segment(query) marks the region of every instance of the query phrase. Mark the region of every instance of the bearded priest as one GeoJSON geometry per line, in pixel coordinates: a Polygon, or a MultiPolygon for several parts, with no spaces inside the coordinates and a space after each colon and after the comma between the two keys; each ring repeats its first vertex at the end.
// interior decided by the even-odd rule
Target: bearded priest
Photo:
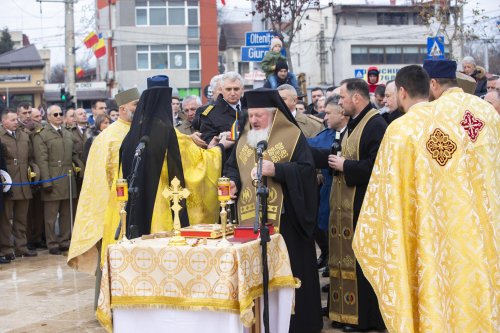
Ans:
{"type": "Polygon", "coordinates": [[[295,291],[295,313],[291,316],[289,332],[300,333],[316,333],[321,331],[323,325],[321,311],[319,280],[316,265],[315,245],[313,235],[315,226],[318,203],[318,196],[315,167],[311,151],[293,116],[276,90],[262,88],[245,92],[248,110],[248,121],[243,130],[237,145],[225,165],[225,169],[231,181],[231,194],[233,199],[237,199],[238,215],[240,223],[254,225],[256,189],[252,184],[252,176],[255,172],[255,148],[262,139],[268,142],[268,148],[263,155],[262,175],[266,177],[270,195],[268,201],[268,221],[276,226],[284,239],[288,250],[293,276],[301,280],[301,287],[295,291]]]}

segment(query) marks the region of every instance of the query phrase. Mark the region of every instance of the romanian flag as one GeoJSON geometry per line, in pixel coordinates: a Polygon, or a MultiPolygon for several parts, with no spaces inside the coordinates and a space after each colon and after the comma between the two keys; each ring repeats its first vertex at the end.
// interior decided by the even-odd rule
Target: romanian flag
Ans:
{"type": "Polygon", "coordinates": [[[102,34],[99,34],[98,44],[94,45],[93,50],[96,58],[99,58],[105,55],[106,53],[106,49],[104,39],[102,38],[102,34]]]}
{"type": "Polygon", "coordinates": [[[84,74],[84,70],[80,67],[78,67],[80,66],[76,67],[76,71],[75,69],[77,77],[79,78],[83,77],[85,73],[84,74]]]}
{"type": "Polygon", "coordinates": [[[239,137],[239,133],[238,128],[239,127],[238,123],[238,119],[237,118],[233,124],[232,124],[229,138],[228,139],[232,141],[237,141],[239,137]]]}
{"type": "Polygon", "coordinates": [[[95,32],[91,32],[85,37],[84,41],[83,41],[86,47],[89,48],[93,46],[98,43],[99,39],[95,32]]]}

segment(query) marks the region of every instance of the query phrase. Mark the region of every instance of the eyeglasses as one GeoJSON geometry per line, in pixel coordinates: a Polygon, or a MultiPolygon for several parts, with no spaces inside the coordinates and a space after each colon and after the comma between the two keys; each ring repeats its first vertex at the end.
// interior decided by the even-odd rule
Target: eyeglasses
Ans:
{"type": "Polygon", "coordinates": [[[63,113],[61,112],[59,113],[52,113],[51,115],[55,117],[62,117],[63,115],[63,113]]]}

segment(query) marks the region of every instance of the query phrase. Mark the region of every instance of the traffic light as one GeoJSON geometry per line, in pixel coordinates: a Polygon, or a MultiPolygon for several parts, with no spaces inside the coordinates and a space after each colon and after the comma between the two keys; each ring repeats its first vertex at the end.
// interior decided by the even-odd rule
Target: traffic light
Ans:
{"type": "Polygon", "coordinates": [[[61,102],[65,103],[66,101],[66,97],[67,97],[66,93],[65,88],[61,88],[60,91],[60,98],[61,102]]]}
{"type": "Polygon", "coordinates": [[[69,93],[71,92],[67,92],[65,97],[66,109],[73,108],[75,107],[75,104],[73,100],[74,98],[74,96],[69,93]]]}

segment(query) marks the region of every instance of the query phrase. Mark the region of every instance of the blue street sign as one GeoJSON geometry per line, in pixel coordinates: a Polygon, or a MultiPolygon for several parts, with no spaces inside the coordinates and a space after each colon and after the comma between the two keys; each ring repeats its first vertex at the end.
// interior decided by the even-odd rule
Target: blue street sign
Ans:
{"type": "Polygon", "coordinates": [[[439,36],[435,37],[428,37],[427,40],[427,51],[428,59],[443,59],[445,58],[444,49],[444,37],[442,36],[439,36]]]}
{"type": "Polygon", "coordinates": [[[363,79],[365,75],[366,71],[365,69],[355,69],[354,72],[354,77],[357,78],[363,79]]]}
{"type": "MultiPolygon", "coordinates": [[[[264,57],[266,52],[270,51],[270,46],[242,46],[241,49],[241,61],[248,62],[260,62],[262,61],[264,57]]],[[[285,57],[286,57],[286,53],[285,49],[281,49],[281,54],[285,57]]]]}
{"type": "Polygon", "coordinates": [[[261,62],[266,52],[269,51],[269,46],[261,46],[257,47],[251,46],[242,46],[241,49],[241,61],[248,62],[261,62]]]}
{"type": "Polygon", "coordinates": [[[248,46],[270,46],[271,42],[271,40],[275,35],[274,33],[267,31],[263,31],[261,32],[246,32],[245,35],[245,45],[248,46]]]}

